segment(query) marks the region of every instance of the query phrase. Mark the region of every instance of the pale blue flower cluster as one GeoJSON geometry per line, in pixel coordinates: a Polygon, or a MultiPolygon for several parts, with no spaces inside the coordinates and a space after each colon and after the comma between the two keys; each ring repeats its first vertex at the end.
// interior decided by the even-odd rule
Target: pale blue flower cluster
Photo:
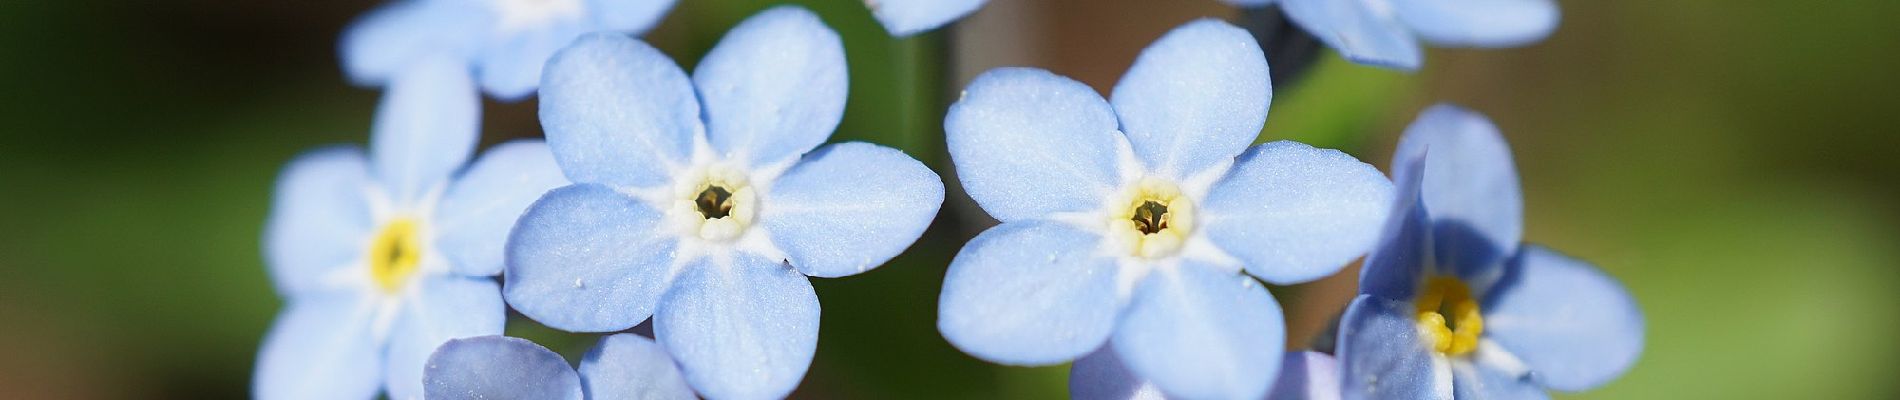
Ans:
{"type": "MultiPolygon", "coordinates": [[[[899,150],[868,143],[827,143],[843,117],[849,84],[843,40],[814,13],[791,5],[767,9],[737,24],[687,73],[669,56],[630,35],[647,30],[672,6],[671,0],[399,0],[367,15],[344,35],[344,64],[354,82],[386,86],[367,152],[348,147],[318,149],[292,161],[281,175],[264,237],[269,272],[287,304],[260,348],[252,394],[260,399],[423,398],[649,399],[662,398],[768,399],[786,397],[801,383],[817,349],[820,306],[810,279],[851,276],[878,268],[922,238],[945,200],[939,173],[899,150]],[[546,141],[504,142],[469,164],[479,138],[481,91],[506,101],[536,94],[546,141]],[[528,340],[500,336],[509,309],[543,325],[568,332],[606,334],[575,368],[560,355],[528,340]],[[651,334],[622,333],[645,323],[651,334]]],[[[1618,282],[1584,262],[1521,244],[1523,203],[1508,145],[1485,117],[1450,105],[1430,108],[1405,133],[1392,163],[1393,178],[1343,152],[1283,140],[1255,145],[1273,98],[1266,57],[1253,35],[1225,22],[1203,18],[1175,28],[1144,49],[1106,98],[1080,82],[1035,68],[1000,68],[977,76],[948,110],[942,127],[957,178],[976,205],[1000,223],[966,242],[948,265],[938,303],[938,330],[951,346],[983,360],[1026,367],[1074,362],[1069,383],[1076,398],[1361,399],[1517,399],[1591,388],[1622,374],[1642,352],[1643,318],[1618,282]],[[1299,284],[1332,275],[1363,255],[1360,293],[1341,318],[1332,352],[1286,350],[1285,316],[1267,286],[1299,284]]],[[[1556,22],[1549,0],[1495,0],[1451,6],[1420,0],[1279,0],[1291,17],[1356,61],[1415,69],[1419,53],[1412,35],[1445,44],[1506,45],[1540,39],[1556,22]]],[[[975,11],[983,0],[879,0],[866,3],[893,36],[929,31],[975,11]]]]}

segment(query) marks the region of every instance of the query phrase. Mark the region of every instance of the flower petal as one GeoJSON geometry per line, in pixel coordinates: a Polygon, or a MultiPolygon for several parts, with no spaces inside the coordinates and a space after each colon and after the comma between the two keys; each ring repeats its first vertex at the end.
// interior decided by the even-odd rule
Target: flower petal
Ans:
{"type": "Polygon", "coordinates": [[[390,333],[387,367],[385,371],[389,394],[391,399],[415,399],[423,396],[424,371],[431,353],[450,339],[502,334],[505,317],[505,308],[496,283],[490,278],[474,278],[454,276],[426,278],[417,283],[413,296],[405,298],[393,329],[390,333]]]}
{"type": "Polygon", "coordinates": [[[539,111],[548,142],[567,177],[574,182],[603,184],[618,187],[646,187],[668,183],[668,166],[683,162],[696,136],[702,133],[698,100],[685,73],[669,58],[651,46],[617,33],[595,33],[582,36],[550,59],[543,74],[539,111]]]}
{"type": "Polygon", "coordinates": [[[559,329],[578,332],[610,332],[628,329],[649,317],[670,283],[668,275],[676,242],[654,230],[662,215],[642,202],[602,186],[583,184],[559,188],[545,194],[522,215],[509,239],[506,252],[507,268],[504,293],[509,305],[537,322],[559,329]]]}
{"type": "Polygon", "coordinates": [[[1136,376],[1123,364],[1111,346],[1104,346],[1084,357],[1076,360],[1070,370],[1069,387],[1071,399],[1080,400],[1163,400],[1167,397],[1151,382],[1136,376]]]}
{"type": "Polygon", "coordinates": [[[697,398],[682,376],[678,366],[664,349],[651,339],[634,334],[623,333],[604,337],[583,359],[580,366],[581,382],[590,398],[597,399],[681,399],[688,400],[697,398]]]}
{"type": "Polygon", "coordinates": [[[1420,193],[1423,159],[1414,159],[1406,164],[1394,166],[1394,183],[1396,187],[1393,206],[1377,243],[1366,256],[1360,278],[1359,293],[1375,295],[1387,299],[1413,299],[1427,261],[1426,248],[1429,244],[1431,223],[1422,204],[1420,193]]]}
{"type": "Polygon", "coordinates": [[[1117,268],[1112,259],[1094,255],[1099,237],[1059,223],[1033,220],[1006,223],[983,232],[966,244],[949,266],[940,295],[938,329],[949,342],[962,351],[993,362],[1015,365],[1049,365],[1074,359],[1102,346],[1112,330],[1117,316],[1117,268]]]}
{"type": "Polygon", "coordinates": [[[383,349],[372,332],[377,304],[370,294],[360,291],[321,291],[292,298],[265,337],[258,356],[251,394],[256,398],[266,400],[297,399],[370,398],[382,389],[383,349]]]}
{"type": "Polygon", "coordinates": [[[893,37],[905,37],[937,28],[968,15],[982,6],[987,0],[879,0],[866,2],[873,14],[893,37]]]}
{"type": "Polygon", "coordinates": [[[714,262],[710,257],[686,266],[674,287],[663,299],[653,325],[657,340],[675,356],[688,382],[707,398],[728,399],[781,398],[790,393],[802,379],[810,364],[816,348],[820,315],[819,303],[807,278],[787,265],[739,252],[729,262],[714,262]]]}
{"type": "Polygon", "coordinates": [[[1201,19],[1183,25],[1171,31],[1145,49],[1114,89],[1111,101],[1136,154],[1153,171],[1167,177],[1182,178],[1231,161],[1256,139],[1267,117],[1272,90],[1264,54],[1252,35],[1238,27],[1214,19],[1201,19]]]}
{"type": "Polygon", "coordinates": [[[479,158],[451,186],[436,210],[436,242],[441,252],[451,259],[450,269],[459,274],[474,276],[494,276],[502,272],[505,243],[510,231],[521,214],[544,193],[567,183],[544,142],[537,140],[518,140],[495,146],[479,158]]]}
{"type": "Polygon", "coordinates": [[[1351,399],[1452,399],[1451,372],[1434,361],[1435,356],[1421,343],[1411,304],[1362,294],[1350,304],[1340,322],[1337,353],[1344,384],[1342,395],[1351,399]]]}
{"type": "Polygon", "coordinates": [[[1330,355],[1312,351],[1299,351],[1286,353],[1279,377],[1267,399],[1272,400],[1337,400],[1341,398],[1339,369],[1337,361],[1330,355]]]}
{"type": "Polygon", "coordinates": [[[1118,148],[1126,145],[1118,132],[1114,112],[1105,100],[1082,83],[1035,68],[997,68],[977,77],[948,111],[945,122],[948,149],[964,189],[989,215],[1005,222],[1040,217],[1056,212],[1093,211],[1118,183],[1118,148]]]}
{"type": "Polygon", "coordinates": [[[1515,376],[1493,368],[1489,368],[1469,362],[1461,361],[1450,362],[1454,380],[1454,398],[1468,400],[1510,399],[1515,400],[1536,400],[1549,398],[1542,388],[1526,377],[1515,376]]]}
{"type": "Polygon", "coordinates": [[[365,190],[371,186],[364,157],[360,149],[349,146],[336,146],[305,152],[290,162],[280,174],[276,184],[271,211],[264,233],[264,251],[277,292],[286,297],[319,286],[324,276],[338,269],[358,265],[363,257],[363,241],[373,228],[365,190]]]}
{"type": "Polygon", "coordinates": [[[936,215],[943,201],[942,179],[921,163],[898,150],[867,143],[844,143],[824,147],[813,152],[774,182],[759,217],[777,246],[787,252],[793,266],[806,275],[821,277],[837,277],[857,274],[879,266],[899,254],[919,238],[936,215]]]}
{"type": "Polygon", "coordinates": [[[1616,280],[1587,263],[1537,246],[1527,246],[1512,261],[1505,278],[1486,295],[1484,322],[1486,335],[1530,367],[1536,380],[1553,389],[1569,391],[1585,390],[1605,383],[1626,371],[1640,355],[1644,342],[1645,321],[1634,300],[1616,280]]]}
{"type": "Polygon", "coordinates": [[[708,134],[712,144],[730,158],[745,160],[752,165],[766,165],[793,158],[808,151],[828,138],[840,122],[846,101],[848,84],[844,51],[840,37],[812,12],[797,6],[780,6],[761,12],[734,27],[702,60],[694,71],[693,82],[704,103],[708,134]]]}
{"type": "Polygon", "coordinates": [[[370,149],[375,174],[390,192],[390,198],[401,204],[410,204],[447,183],[448,178],[468,160],[479,138],[480,100],[467,69],[458,59],[434,56],[398,72],[379,105],[373,123],[370,149]]]}
{"type": "Polygon", "coordinates": [[[543,70],[551,56],[583,34],[594,31],[592,26],[587,26],[581,21],[553,21],[544,25],[490,38],[478,55],[481,87],[493,97],[505,101],[519,100],[534,94],[542,79],[543,70]]]}
{"type": "Polygon", "coordinates": [[[354,84],[365,86],[380,86],[401,70],[430,55],[447,55],[459,59],[472,55],[483,30],[482,22],[486,20],[478,7],[470,7],[465,2],[416,0],[401,0],[390,2],[373,10],[354,21],[345,30],[340,41],[339,51],[345,73],[354,84]]]}
{"type": "Polygon", "coordinates": [[[1560,22],[1560,10],[1554,0],[1464,0],[1454,3],[1431,0],[1391,0],[1395,12],[1420,38],[1439,45],[1482,47],[1515,47],[1540,41],[1551,34],[1560,22]]]}
{"type": "Polygon", "coordinates": [[[586,0],[587,10],[595,25],[604,30],[620,31],[636,36],[644,33],[657,24],[675,4],[676,0],[586,0]]]}
{"type": "Polygon", "coordinates": [[[435,350],[429,358],[424,377],[424,397],[428,399],[560,399],[579,400],[584,398],[580,379],[564,358],[548,349],[525,339],[502,336],[482,336],[450,340],[435,350]]]}
{"type": "Polygon", "coordinates": [[[1406,165],[1423,158],[1422,199],[1431,219],[1435,263],[1464,278],[1482,281],[1499,273],[1502,263],[1522,238],[1522,195],[1510,148],[1495,126],[1484,116],[1456,106],[1441,104],[1427,109],[1407,128],[1394,155],[1393,166],[1406,165]]]}
{"type": "Polygon", "coordinates": [[[1291,19],[1317,38],[1339,52],[1346,59],[1355,63],[1410,71],[1418,69],[1422,61],[1422,50],[1410,31],[1396,16],[1367,6],[1368,1],[1310,0],[1281,0],[1281,6],[1291,19]]]}
{"type": "Polygon", "coordinates": [[[1247,272],[1272,283],[1285,285],[1309,281],[1332,274],[1374,245],[1392,205],[1392,186],[1377,169],[1337,150],[1319,149],[1289,140],[1256,146],[1243,155],[1228,175],[1214,186],[1206,199],[1207,235],[1224,250],[1244,260],[1247,272]]]}
{"type": "Polygon", "coordinates": [[[1285,332],[1281,310],[1263,285],[1246,276],[1223,271],[1219,268],[1189,261],[1172,268],[1157,269],[1140,283],[1112,339],[1114,349],[1131,371],[1150,380],[1165,393],[1188,398],[1261,398],[1266,394],[1281,366],[1285,332]]]}

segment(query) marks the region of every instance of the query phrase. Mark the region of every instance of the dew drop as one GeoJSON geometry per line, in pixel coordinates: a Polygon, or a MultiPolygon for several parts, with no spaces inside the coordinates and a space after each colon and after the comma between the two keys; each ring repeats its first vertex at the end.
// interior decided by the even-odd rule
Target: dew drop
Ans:
{"type": "Polygon", "coordinates": [[[576,289],[581,289],[585,287],[584,282],[582,278],[576,278],[573,283],[573,287],[576,289]]]}

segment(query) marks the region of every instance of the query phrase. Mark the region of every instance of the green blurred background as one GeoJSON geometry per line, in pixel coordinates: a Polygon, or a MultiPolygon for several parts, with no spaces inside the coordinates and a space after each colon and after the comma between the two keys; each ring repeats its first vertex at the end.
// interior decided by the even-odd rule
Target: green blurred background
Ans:
{"type": "MultiPolygon", "coordinates": [[[[1629,285],[1648,316],[1647,352],[1619,381],[1573,398],[1900,398],[1900,297],[1891,286],[1900,279],[1900,136],[1892,132],[1900,100],[1900,1],[1838,0],[1828,2],[1564,0],[1564,26],[1539,46],[1500,51],[1432,50],[1423,71],[1407,74],[1346,64],[1329,53],[1299,82],[1278,88],[1263,140],[1292,139],[1346,150],[1384,169],[1399,130],[1423,107],[1437,101],[1455,101],[1491,115],[1513,143],[1527,196],[1528,239],[1592,260],[1629,285]]],[[[280,305],[261,266],[259,236],[277,169],[294,154],[326,143],[364,143],[378,92],[345,84],[335,57],[335,40],[344,25],[375,2],[96,1],[0,0],[0,339],[0,398],[245,398],[258,341],[280,305]]],[[[1212,0],[996,0],[958,28],[905,40],[889,39],[858,1],[804,0],[846,38],[852,75],[850,104],[835,140],[868,140],[903,148],[955,182],[941,149],[941,110],[969,77],[992,66],[1023,65],[1049,68],[1107,91],[1143,45],[1175,25],[1199,17],[1233,18],[1235,11],[1212,0]]],[[[818,356],[795,398],[1060,398],[1067,367],[1017,368],[990,365],[955,351],[934,330],[936,293],[949,255],[988,222],[953,188],[944,218],[921,242],[891,264],[855,278],[815,280],[824,311],[818,356]]],[[[684,0],[648,38],[689,68],[732,24],[774,1],[684,0]]],[[[1326,281],[1276,291],[1290,310],[1295,340],[1310,335],[1344,304],[1354,279],[1350,270],[1326,281]]],[[[533,102],[486,104],[483,143],[540,135],[533,102]]],[[[594,337],[553,331],[516,317],[508,330],[574,356],[594,337]]]]}

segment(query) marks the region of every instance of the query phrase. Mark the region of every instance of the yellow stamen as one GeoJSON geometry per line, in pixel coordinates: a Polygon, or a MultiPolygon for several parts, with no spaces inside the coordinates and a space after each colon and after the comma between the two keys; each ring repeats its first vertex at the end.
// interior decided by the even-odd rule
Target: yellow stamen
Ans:
{"type": "Polygon", "coordinates": [[[1456,278],[1440,276],[1428,280],[1416,299],[1417,325],[1422,338],[1434,351],[1451,356],[1463,355],[1475,350],[1483,330],[1482,312],[1476,300],[1472,296],[1468,286],[1456,278]]]}
{"type": "Polygon", "coordinates": [[[417,221],[410,218],[398,218],[387,223],[371,243],[369,251],[370,272],[373,279],[385,292],[393,293],[401,289],[411,275],[419,269],[423,249],[417,221]]]}
{"type": "Polygon", "coordinates": [[[1179,189],[1172,183],[1152,178],[1142,180],[1118,202],[1114,203],[1119,211],[1111,216],[1108,222],[1110,232],[1118,240],[1124,243],[1133,255],[1146,258],[1154,258],[1172,255],[1181,248],[1194,224],[1194,204],[1180,193],[1179,189]]]}

